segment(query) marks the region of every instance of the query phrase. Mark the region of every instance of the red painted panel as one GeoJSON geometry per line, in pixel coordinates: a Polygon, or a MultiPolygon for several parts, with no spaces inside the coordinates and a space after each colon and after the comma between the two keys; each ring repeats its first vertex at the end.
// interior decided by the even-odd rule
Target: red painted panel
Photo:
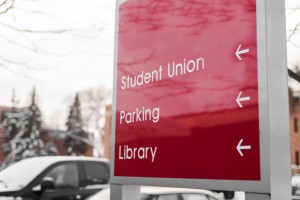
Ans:
{"type": "Polygon", "coordinates": [[[260,180],[259,125],[258,99],[257,49],[256,26],[256,0],[216,0],[212,1],[202,0],[129,0],[120,6],[119,21],[117,77],[115,164],[115,176],[203,179],[238,180],[260,180]],[[239,143],[241,150],[236,150],[239,143]]]}

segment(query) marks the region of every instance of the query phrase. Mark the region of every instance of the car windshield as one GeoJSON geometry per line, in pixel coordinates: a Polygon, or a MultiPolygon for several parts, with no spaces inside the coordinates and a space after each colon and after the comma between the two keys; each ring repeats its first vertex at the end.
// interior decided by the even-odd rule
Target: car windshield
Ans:
{"type": "Polygon", "coordinates": [[[11,188],[16,188],[16,187],[20,189],[25,187],[28,184],[40,173],[49,165],[49,162],[40,162],[40,160],[36,159],[27,159],[20,161],[8,167],[1,171],[0,172],[0,183],[5,184],[3,185],[7,188],[13,187],[11,188]]]}
{"type": "Polygon", "coordinates": [[[297,176],[293,176],[292,179],[292,185],[300,185],[300,175],[295,175],[297,176]]]}

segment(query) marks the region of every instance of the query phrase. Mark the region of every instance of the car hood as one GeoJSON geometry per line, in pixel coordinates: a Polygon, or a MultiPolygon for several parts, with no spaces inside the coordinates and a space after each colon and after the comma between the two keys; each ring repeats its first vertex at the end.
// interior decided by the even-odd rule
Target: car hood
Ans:
{"type": "Polygon", "coordinates": [[[0,195],[3,193],[15,192],[20,190],[22,188],[17,186],[11,185],[6,185],[2,183],[0,183],[0,195]]]}

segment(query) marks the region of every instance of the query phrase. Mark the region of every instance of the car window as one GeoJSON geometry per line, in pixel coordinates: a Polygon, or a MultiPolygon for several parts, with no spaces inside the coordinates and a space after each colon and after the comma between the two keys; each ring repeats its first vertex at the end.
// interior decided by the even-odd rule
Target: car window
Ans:
{"type": "Polygon", "coordinates": [[[74,163],[65,163],[67,164],[62,164],[58,165],[49,171],[45,176],[45,177],[49,177],[53,179],[54,181],[54,188],[57,189],[76,188],[78,188],[79,184],[78,172],[77,165],[74,163]]]}
{"type": "Polygon", "coordinates": [[[179,195],[175,194],[166,194],[164,195],[158,195],[160,196],[156,199],[159,200],[178,200],[177,196],[179,195]]]}
{"type": "Polygon", "coordinates": [[[182,194],[183,200],[209,200],[207,196],[202,194],[182,194]]]}
{"type": "Polygon", "coordinates": [[[107,167],[103,164],[99,163],[95,163],[91,162],[92,163],[84,163],[85,175],[86,173],[87,186],[90,186],[102,184],[108,184],[109,178],[109,172],[107,167]]]}

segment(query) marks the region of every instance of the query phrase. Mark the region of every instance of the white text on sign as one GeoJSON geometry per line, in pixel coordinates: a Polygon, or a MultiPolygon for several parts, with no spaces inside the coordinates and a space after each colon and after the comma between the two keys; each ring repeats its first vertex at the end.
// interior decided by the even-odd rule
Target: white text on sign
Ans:
{"type": "Polygon", "coordinates": [[[132,112],[120,111],[120,124],[124,123],[124,122],[128,124],[130,123],[148,121],[153,121],[151,122],[156,123],[159,121],[160,115],[160,111],[159,107],[152,109],[145,109],[143,106],[142,109],[136,108],[136,110],[132,112]]]}
{"type": "Polygon", "coordinates": [[[152,72],[146,72],[143,70],[137,75],[133,76],[129,75],[123,76],[121,78],[121,89],[123,90],[152,83],[154,82],[161,81],[163,76],[164,70],[165,69],[167,69],[167,74],[168,78],[172,78],[183,75],[206,69],[205,68],[205,59],[202,57],[200,57],[195,59],[187,60],[184,58],[182,62],[171,62],[167,64],[167,68],[163,68],[162,66],[159,66],[159,68],[151,71],[152,72]]]}
{"type": "Polygon", "coordinates": [[[125,146],[119,146],[119,159],[129,160],[136,159],[150,159],[152,163],[153,162],[155,161],[155,157],[157,152],[157,147],[134,147],[132,148],[127,145],[123,145],[125,146]]]}

